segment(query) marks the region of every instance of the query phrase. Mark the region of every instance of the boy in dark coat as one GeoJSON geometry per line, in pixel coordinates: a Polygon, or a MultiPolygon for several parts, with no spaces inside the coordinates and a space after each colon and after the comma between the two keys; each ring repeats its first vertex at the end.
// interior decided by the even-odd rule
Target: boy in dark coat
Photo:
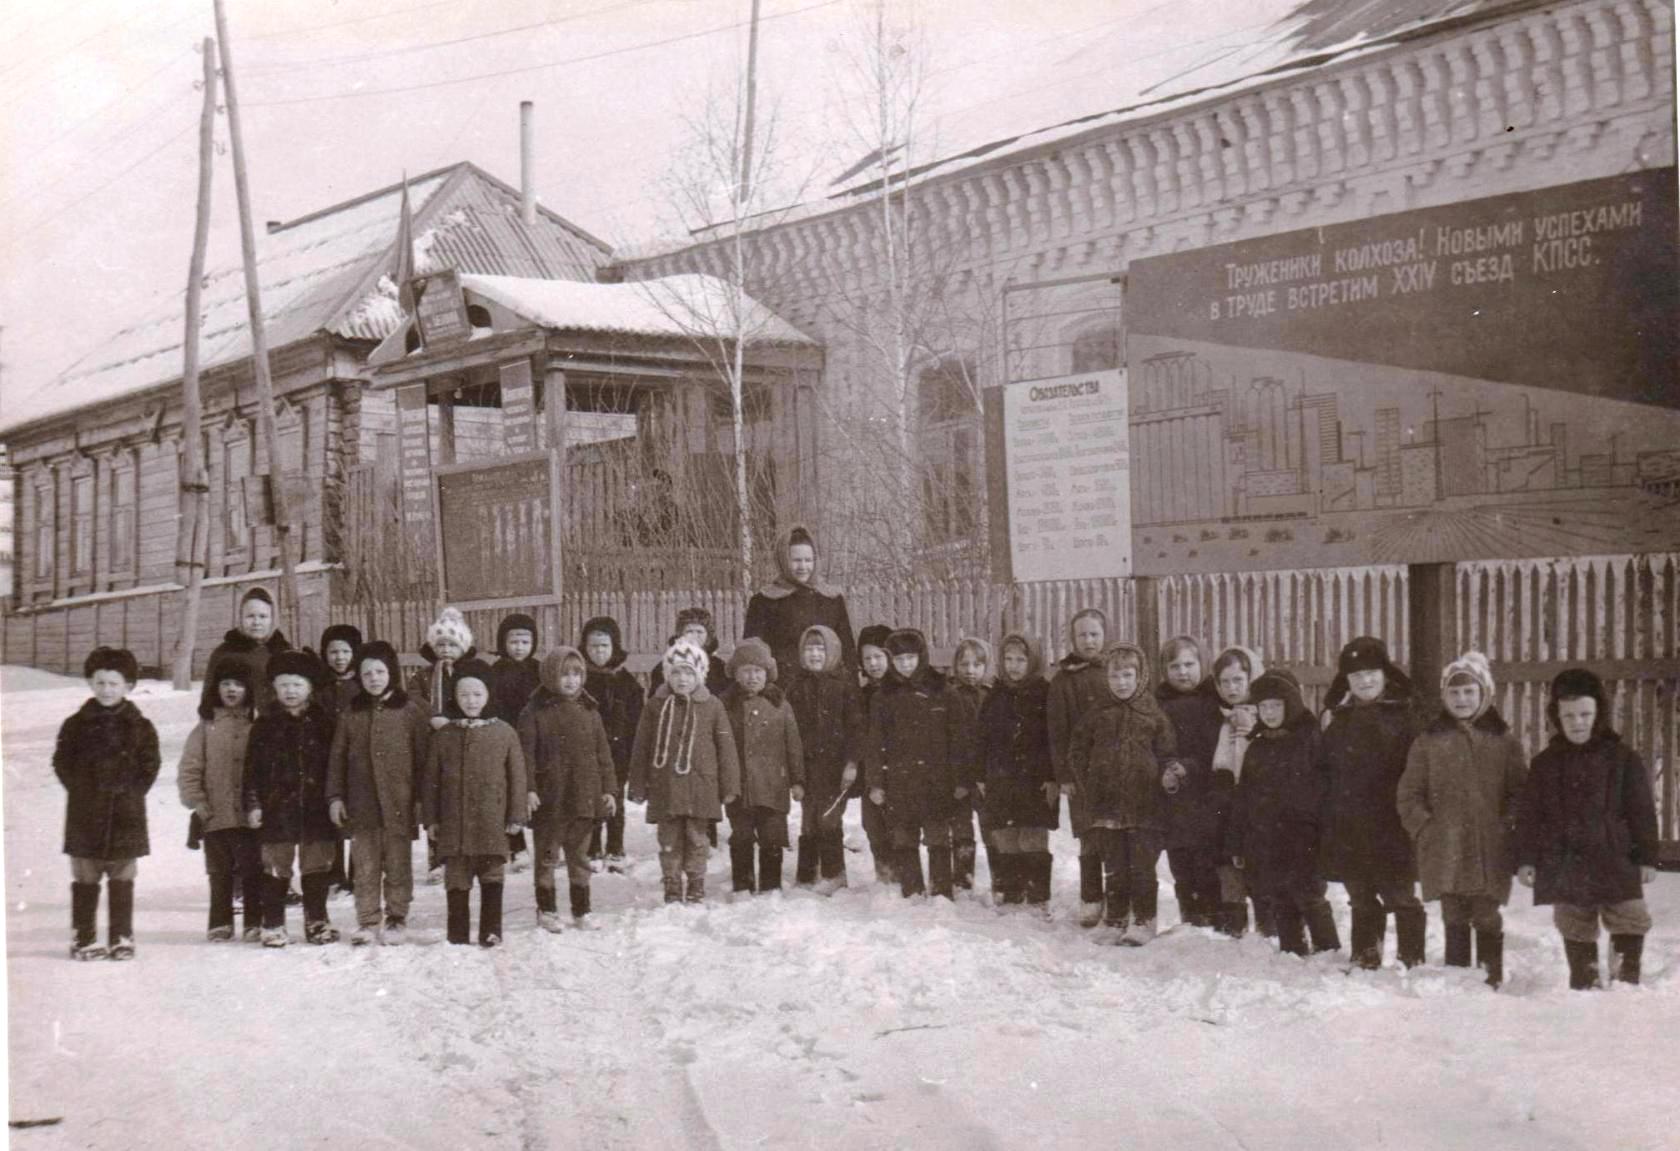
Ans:
{"type": "MultiPolygon", "coordinates": [[[[182,805],[191,810],[200,827],[209,886],[208,940],[215,942],[233,939],[233,895],[236,878],[247,891],[261,891],[263,873],[258,835],[246,826],[243,811],[243,781],[249,738],[255,716],[255,693],[248,681],[248,670],[240,660],[209,668],[208,677],[216,683],[218,705],[208,716],[200,712],[200,721],[187,738],[178,767],[178,790],[182,805]]],[[[261,940],[261,900],[254,898],[244,904],[244,938],[248,943],[261,940]]]]}
{"type": "Polygon", "coordinates": [[[416,794],[426,758],[431,730],[424,711],[400,686],[400,660],[391,645],[375,640],[359,649],[357,662],[361,691],[337,720],[329,757],[327,792],[329,814],[335,826],[350,832],[353,870],[362,879],[355,892],[357,928],[350,937],[353,945],[367,945],[378,940],[390,946],[403,943],[413,890],[412,845],[418,824],[416,794]]]}
{"type": "Polygon", "coordinates": [[[1173,765],[1176,749],[1173,728],[1148,689],[1148,656],[1133,644],[1117,643],[1104,656],[1105,684],[1110,698],[1089,708],[1074,729],[1068,748],[1067,777],[1082,800],[1087,838],[1093,840],[1102,862],[1105,897],[1105,923],[1120,930],[1119,943],[1140,947],[1154,937],[1157,906],[1156,866],[1165,835],[1165,779],[1173,765]]]}
{"type": "Polygon", "coordinates": [[[1000,645],[1000,673],[980,709],[976,727],[977,789],[981,798],[980,823],[988,848],[994,899],[1003,904],[1048,904],[1053,859],[1048,848],[1048,831],[1057,827],[1061,793],[1050,762],[1046,718],[1048,684],[1042,676],[1042,654],[1033,642],[1021,634],[1009,634],[1000,645]]]}
{"type": "Polygon", "coordinates": [[[1426,917],[1416,890],[1416,872],[1411,841],[1399,817],[1395,796],[1416,729],[1410,680],[1390,660],[1381,640],[1366,636],[1350,641],[1339,654],[1338,670],[1325,697],[1328,718],[1320,741],[1319,758],[1328,786],[1323,834],[1323,863],[1325,878],[1343,883],[1351,905],[1351,949],[1354,963],[1367,970],[1381,967],[1387,915],[1395,916],[1399,961],[1407,968],[1424,962],[1426,917]]]}
{"type": "MultiPolygon", "coordinates": [[[[230,659],[243,663],[256,692],[255,705],[260,716],[273,700],[271,681],[266,669],[267,662],[272,656],[291,649],[291,644],[275,627],[276,613],[272,594],[265,588],[255,585],[244,592],[239,603],[237,627],[227,632],[223,640],[210,654],[207,666],[224,665],[230,659]]],[[[200,709],[214,709],[216,702],[216,687],[206,679],[201,696],[200,709]]]]}
{"type": "Polygon", "coordinates": [[[892,833],[902,896],[909,897],[931,887],[932,895],[954,898],[950,823],[956,800],[966,797],[972,769],[963,757],[972,746],[971,733],[964,723],[964,710],[953,696],[944,677],[928,665],[926,640],[920,631],[903,628],[889,636],[886,649],[894,664],[872,705],[864,756],[870,803],[884,808],[892,833]],[[928,850],[927,880],[924,884],[920,845],[924,841],[928,850]]]}
{"type": "Polygon", "coordinates": [[[1104,915],[1103,869],[1096,838],[1085,840],[1084,801],[1074,788],[1067,760],[1073,732],[1079,721],[1090,708],[1111,698],[1103,663],[1103,653],[1108,643],[1106,614],[1095,608],[1078,611],[1068,623],[1072,650],[1058,662],[1056,674],[1050,681],[1047,699],[1047,726],[1052,764],[1068,802],[1071,829],[1080,842],[1080,925],[1093,928],[1104,915]]]}
{"type": "Polygon", "coordinates": [[[609,870],[622,869],[624,853],[625,796],[634,741],[646,698],[636,677],[623,666],[626,658],[619,626],[613,618],[603,616],[590,619],[583,626],[579,644],[587,660],[586,692],[596,703],[609,741],[616,782],[609,816],[594,826],[588,848],[592,861],[604,857],[609,870]]]}
{"type": "Polygon", "coordinates": [[[138,664],[129,650],[99,646],[84,659],[84,675],[94,696],[61,724],[53,754],[53,771],[67,793],[63,852],[71,857],[73,939],[70,954],[74,959],[130,959],[134,956],[133,903],[138,858],[150,854],[145,798],[160,769],[158,738],[153,725],[127,697],[138,677],[138,664]],[[97,914],[102,878],[108,883],[108,949],[97,944],[97,914]]]}
{"type": "Polygon", "coordinates": [[[1319,826],[1325,786],[1317,764],[1317,724],[1303,702],[1297,681],[1286,671],[1266,671],[1251,683],[1248,696],[1256,707],[1258,720],[1233,796],[1232,809],[1225,828],[1225,854],[1243,874],[1250,892],[1273,907],[1280,950],[1295,955],[1308,955],[1308,933],[1313,953],[1338,950],[1340,941],[1318,865],[1319,826]]]}
{"type": "MultiPolygon", "coordinates": [[[[859,634],[860,719],[863,733],[867,734],[870,710],[874,699],[892,664],[884,645],[894,630],[886,624],[873,624],[864,628],[859,634]]],[[[885,884],[898,883],[891,830],[887,823],[884,810],[866,798],[861,807],[861,822],[869,845],[877,882],[885,884]]],[[[866,783],[861,772],[854,790],[861,794],[866,783]]],[[[859,758],[860,765],[862,752],[860,743],[859,758]]]]}
{"type": "Polygon", "coordinates": [[[286,651],[270,658],[267,669],[276,698],[256,720],[248,742],[244,802],[248,825],[259,830],[265,877],[261,892],[246,891],[245,900],[259,899],[263,908],[263,945],[284,948],[290,941],[285,928],[286,897],[295,857],[300,872],[307,942],[329,944],[339,937],[327,913],[327,887],[338,838],[329,814],[326,792],[333,727],[332,717],[312,694],[324,672],[318,660],[307,653],[286,651]]]}
{"type": "Polygon", "coordinates": [[[734,682],[722,697],[738,754],[741,777],[740,797],[728,809],[731,827],[730,848],[734,891],[747,893],[780,890],[782,883],[782,858],[789,841],[787,823],[792,801],[804,801],[804,760],[799,730],[793,710],[776,684],[777,665],[764,641],[744,638],[731,655],[729,669],[734,682]],[[754,847],[757,851],[757,873],[754,869],[754,847]]]}
{"type": "Polygon", "coordinates": [[[459,717],[450,720],[431,737],[419,798],[421,816],[444,864],[447,911],[446,934],[449,944],[468,944],[470,933],[470,893],[475,878],[480,886],[479,944],[484,948],[497,947],[502,941],[503,886],[509,836],[524,826],[528,810],[527,775],[519,738],[511,726],[487,714],[494,675],[489,665],[477,659],[462,659],[452,668],[459,717]]]}
{"type": "Polygon", "coordinates": [[[817,883],[817,890],[825,896],[847,885],[843,828],[847,798],[857,778],[865,722],[861,697],[854,678],[842,663],[842,649],[837,635],[824,625],[814,625],[806,630],[801,643],[801,664],[790,676],[784,692],[795,716],[803,753],[805,774],[796,880],[799,884],[817,883]]]}
{"type": "Polygon", "coordinates": [[[633,749],[629,793],[632,802],[646,802],[647,821],[657,827],[665,903],[703,903],[709,829],[740,793],[741,777],[735,742],[723,704],[708,691],[702,679],[708,654],[691,640],[679,639],[664,654],[665,681],[642,714],[633,749]]]}
{"type": "Polygon", "coordinates": [[[1196,638],[1180,635],[1166,642],[1160,654],[1162,681],[1156,686],[1156,697],[1174,727],[1178,745],[1178,762],[1183,771],[1169,791],[1167,853],[1182,922],[1195,927],[1213,927],[1220,918],[1221,891],[1218,868],[1220,857],[1218,805],[1213,792],[1212,761],[1225,720],[1217,690],[1196,638]]]}
{"type": "Polygon", "coordinates": [[[1599,986],[1598,937],[1600,920],[1610,934],[1614,980],[1639,983],[1644,939],[1652,924],[1642,888],[1654,880],[1658,853],[1658,828],[1650,778],[1639,756],[1612,728],[1607,694],[1599,677],[1585,668],[1568,668],[1553,679],[1547,713],[1556,733],[1530,765],[1518,825],[1518,879],[1533,890],[1534,905],[1553,904],[1553,920],[1564,940],[1572,990],[1599,986]]]}
{"type": "MultiPolygon", "coordinates": [[[[964,711],[963,723],[970,739],[975,738],[980,710],[992,687],[993,675],[993,655],[989,642],[975,637],[965,637],[959,641],[953,655],[952,692],[964,711]]],[[[976,857],[975,819],[977,807],[975,795],[971,789],[969,794],[954,804],[952,826],[954,884],[958,889],[969,890],[973,888],[976,857]]],[[[964,756],[964,761],[976,767],[977,749],[971,748],[964,756]]],[[[988,870],[995,870],[995,861],[988,849],[988,870]]]]}
{"type": "Polygon", "coordinates": [[[539,926],[553,934],[560,931],[554,871],[563,853],[568,875],[571,913],[575,924],[582,925],[590,911],[589,839],[603,813],[611,816],[616,810],[617,781],[610,742],[597,702],[586,690],[586,658],[576,649],[565,645],[542,657],[539,685],[517,720],[517,729],[529,779],[529,803],[536,858],[534,877],[539,926]]]}
{"type": "MultiPolygon", "coordinates": [[[[502,619],[498,626],[495,654],[499,657],[493,665],[494,682],[489,714],[511,726],[516,725],[520,714],[541,682],[540,664],[535,655],[539,632],[534,618],[525,613],[512,613],[502,619]]],[[[522,829],[518,834],[509,836],[510,870],[523,871],[527,842],[522,829]]]]}
{"type": "MultiPolygon", "coordinates": [[[[676,617],[675,630],[667,644],[673,643],[678,639],[685,639],[701,647],[708,657],[705,685],[711,694],[720,698],[732,682],[725,661],[717,654],[718,640],[712,612],[702,607],[692,606],[680,610],[676,617]]],[[[650,671],[649,698],[664,684],[664,669],[661,663],[650,671]]]]}
{"type": "Polygon", "coordinates": [[[1515,865],[1514,828],[1527,767],[1522,746],[1493,705],[1495,684],[1485,655],[1471,650],[1447,665],[1441,676],[1442,713],[1414,740],[1396,794],[1400,818],[1414,841],[1424,901],[1440,899],[1445,938],[1445,963],[1466,968],[1472,964],[1472,928],[1477,962],[1487,973],[1487,983],[1497,989],[1503,979],[1503,923],[1500,909],[1509,898],[1515,865]]]}

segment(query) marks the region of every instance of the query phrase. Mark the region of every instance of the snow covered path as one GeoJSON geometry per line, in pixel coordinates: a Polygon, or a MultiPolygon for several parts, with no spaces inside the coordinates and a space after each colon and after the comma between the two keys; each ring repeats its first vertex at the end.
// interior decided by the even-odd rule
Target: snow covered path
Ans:
{"type": "MultiPolygon", "coordinates": [[[[491,952],[442,944],[443,889],[418,886],[410,946],[399,949],[294,946],[283,952],[205,942],[202,856],[183,847],[187,816],[175,799],[174,768],[197,698],[146,682],[133,698],[160,727],[166,767],[151,797],[153,855],[141,863],[137,902],[138,961],[127,964],[69,962],[67,866],[59,851],[64,799],[49,767],[56,726],[87,694],[81,682],[7,668],[2,697],[11,1119],[63,1118],[59,1125],[11,1132],[15,1148],[296,1147],[331,1143],[420,1148],[952,1148],[1156,1147],[1642,1148],[1675,1146],[1671,1074],[1680,1046],[1680,876],[1665,873],[1649,891],[1658,925],[1646,952],[1646,986],[1593,995],[1569,994],[1558,936],[1521,891],[1508,911],[1507,988],[1491,995],[1474,972],[1427,968],[1346,976],[1335,959],[1293,960],[1254,936],[1239,943],[1181,928],[1140,950],[1103,947],[1072,923],[1076,878],[1071,841],[1060,836],[1052,918],[997,913],[979,900],[909,901],[866,882],[867,854],[848,856],[855,887],[827,900],[801,891],[729,903],[726,853],[714,853],[707,907],[662,907],[651,831],[632,810],[629,872],[595,878],[596,932],[538,933],[528,873],[509,877],[507,946],[491,952]]],[[[343,930],[354,923],[349,900],[335,899],[331,914],[343,930]]],[[[1163,864],[1162,922],[1177,921],[1163,864]]],[[[1430,956],[1442,954],[1437,910],[1431,909],[1430,956]]]]}

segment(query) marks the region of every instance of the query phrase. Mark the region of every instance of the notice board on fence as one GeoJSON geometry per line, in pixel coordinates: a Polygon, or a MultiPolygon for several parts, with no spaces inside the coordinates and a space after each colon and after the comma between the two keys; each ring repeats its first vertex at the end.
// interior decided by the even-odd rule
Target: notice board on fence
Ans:
{"type": "Polygon", "coordinates": [[[988,481],[993,508],[1007,508],[1007,515],[991,517],[1005,532],[993,541],[994,566],[1001,581],[1032,581],[1119,577],[1132,575],[1127,390],[1125,372],[1113,370],[1007,384],[989,389],[986,397],[988,481]]]}
{"type": "Polygon", "coordinates": [[[559,545],[555,526],[559,479],[553,460],[547,452],[436,468],[433,473],[438,562],[443,598],[453,606],[492,607],[557,600],[560,589],[559,545]]]}
{"type": "Polygon", "coordinates": [[[1676,252],[1676,174],[1670,168],[1431,207],[1137,260],[1128,267],[1126,305],[1134,560],[1138,575],[1675,550],[1680,544],[1680,266],[1676,252]]]}

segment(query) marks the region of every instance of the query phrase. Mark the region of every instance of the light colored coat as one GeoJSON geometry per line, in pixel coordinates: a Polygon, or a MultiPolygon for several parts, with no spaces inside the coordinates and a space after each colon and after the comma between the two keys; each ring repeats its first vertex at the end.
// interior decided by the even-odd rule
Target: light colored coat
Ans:
{"type": "Polygon", "coordinates": [[[667,686],[659,688],[642,713],[632,755],[629,788],[632,796],[646,795],[646,821],[655,824],[676,816],[715,820],[722,819],[722,800],[740,794],[741,775],[735,742],[723,704],[702,685],[687,697],[674,695],[667,686]]]}
{"type": "Polygon", "coordinates": [[[213,719],[200,721],[188,736],[178,767],[178,791],[182,804],[189,809],[208,808],[210,813],[202,826],[205,833],[245,827],[242,804],[244,772],[248,741],[254,720],[247,710],[217,707],[213,719]]]}
{"type": "Polygon", "coordinates": [[[1495,710],[1489,709],[1468,726],[1444,715],[1413,740],[1396,792],[1400,819],[1414,842],[1423,898],[1431,901],[1445,894],[1496,896],[1502,904],[1509,898],[1515,863],[1515,822],[1526,775],[1524,750],[1495,710]]]}

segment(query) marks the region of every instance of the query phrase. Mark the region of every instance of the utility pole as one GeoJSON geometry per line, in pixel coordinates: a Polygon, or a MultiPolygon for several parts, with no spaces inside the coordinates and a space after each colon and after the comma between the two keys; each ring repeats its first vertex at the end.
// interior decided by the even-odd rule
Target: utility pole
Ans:
{"type": "Polygon", "coordinates": [[[760,16],[760,0],[752,0],[746,73],[742,136],[741,159],[737,203],[743,209],[750,199],[753,176],[752,166],[755,128],[756,82],[756,64],[760,16]]]}
{"type": "Polygon", "coordinates": [[[255,250],[254,231],[230,43],[223,0],[213,0],[217,33],[221,51],[222,70],[234,170],[252,348],[253,368],[258,399],[258,423],[268,457],[268,479],[273,511],[273,527],[282,565],[282,597],[281,618],[290,624],[293,638],[302,640],[297,629],[300,606],[295,568],[290,547],[290,518],[284,486],[280,481],[280,461],[274,415],[274,399],[255,250]]]}
{"type": "Polygon", "coordinates": [[[183,383],[183,453],[180,461],[181,509],[177,551],[177,580],[186,584],[182,620],[172,664],[173,687],[182,692],[191,685],[194,645],[197,634],[202,584],[208,552],[208,481],[203,458],[199,374],[199,340],[202,288],[210,221],[217,81],[215,40],[206,36],[202,43],[203,69],[203,101],[199,138],[199,177],[195,229],[186,294],[183,383]]]}

